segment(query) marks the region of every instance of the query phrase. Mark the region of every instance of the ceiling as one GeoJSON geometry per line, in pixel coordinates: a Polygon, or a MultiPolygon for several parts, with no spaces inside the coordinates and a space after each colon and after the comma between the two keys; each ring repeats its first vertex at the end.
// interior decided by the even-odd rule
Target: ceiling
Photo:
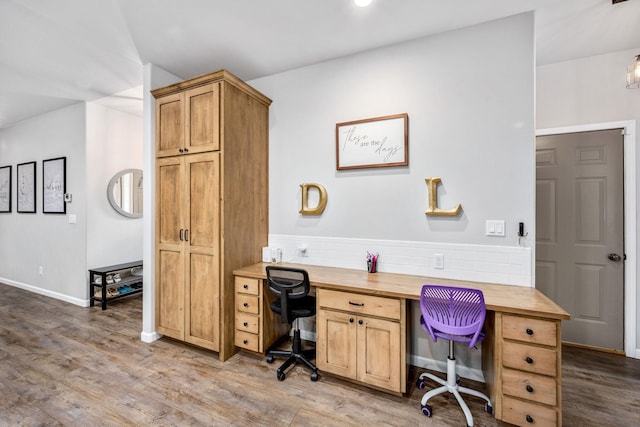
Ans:
{"type": "Polygon", "coordinates": [[[375,0],[372,6],[364,9],[355,7],[350,0],[0,0],[0,128],[9,126],[21,120],[80,101],[99,101],[134,111],[140,111],[143,64],[152,63],[184,79],[224,68],[243,79],[248,80],[371,49],[529,11],[535,10],[537,61],[539,65],[640,47],[640,0],[631,0],[614,5],[607,0],[375,0]]]}

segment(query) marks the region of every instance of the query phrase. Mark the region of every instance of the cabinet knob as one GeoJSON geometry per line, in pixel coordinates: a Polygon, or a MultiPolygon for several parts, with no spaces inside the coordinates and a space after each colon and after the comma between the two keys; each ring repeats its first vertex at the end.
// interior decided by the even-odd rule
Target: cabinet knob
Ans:
{"type": "Polygon", "coordinates": [[[243,342],[243,344],[247,345],[248,344],[248,340],[246,339],[244,339],[243,342]]]}
{"type": "Polygon", "coordinates": [[[358,323],[358,324],[362,325],[363,324],[363,320],[359,320],[358,323]]]}
{"type": "Polygon", "coordinates": [[[534,331],[532,329],[528,328],[527,327],[526,332],[529,335],[533,335],[534,333],[534,331]]]}
{"type": "Polygon", "coordinates": [[[186,153],[189,152],[188,148],[184,148],[184,150],[182,150],[186,153]]]}
{"type": "Polygon", "coordinates": [[[244,284],[243,287],[244,289],[248,289],[248,284],[244,284]]]}
{"type": "Polygon", "coordinates": [[[246,301],[244,304],[243,302],[243,305],[245,308],[250,306],[249,305],[246,301]]]}
{"type": "Polygon", "coordinates": [[[248,322],[244,322],[243,325],[244,327],[248,327],[248,322]]]}
{"type": "Polygon", "coordinates": [[[534,421],[533,417],[529,415],[525,415],[527,416],[525,418],[528,423],[533,423],[534,421]]]}
{"type": "Polygon", "coordinates": [[[526,363],[531,364],[533,363],[533,359],[530,357],[528,356],[524,359],[526,363]]]}
{"type": "Polygon", "coordinates": [[[185,151],[181,148],[177,151],[179,151],[179,153],[183,153],[185,151]]]}
{"type": "Polygon", "coordinates": [[[349,318],[349,322],[352,323],[354,322],[354,319],[353,318],[349,318]]]}
{"type": "Polygon", "coordinates": [[[532,386],[530,385],[526,385],[526,388],[527,392],[532,393],[534,390],[532,386]]]}

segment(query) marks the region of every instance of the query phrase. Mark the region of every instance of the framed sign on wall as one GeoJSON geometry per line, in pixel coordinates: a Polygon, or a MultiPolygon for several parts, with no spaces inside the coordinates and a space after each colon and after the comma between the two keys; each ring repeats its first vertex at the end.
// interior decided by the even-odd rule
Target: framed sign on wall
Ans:
{"type": "Polygon", "coordinates": [[[337,170],[342,170],[402,166],[408,166],[408,114],[400,114],[341,123],[336,124],[336,158],[337,170]]]}
{"type": "Polygon", "coordinates": [[[66,157],[43,160],[43,213],[49,213],[66,214],[66,204],[64,199],[64,195],[66,191],[66,157]]]}
{"type": "Polygon", "coordinates": [[[35,186],[36,178],[36,161],[17,164],[17,212],[22,213],[36,213],[36,190],[35,186]]]}
{"type": "Polygon", "coordinates": [[[0,168],[0,213],[6,213],[11,212],[11,190],[12,166],[5,166],[0,168]]]}

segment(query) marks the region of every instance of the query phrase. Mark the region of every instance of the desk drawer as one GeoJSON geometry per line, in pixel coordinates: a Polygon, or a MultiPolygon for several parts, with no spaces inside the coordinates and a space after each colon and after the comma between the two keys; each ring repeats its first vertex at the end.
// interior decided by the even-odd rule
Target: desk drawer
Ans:
{"type": "Polygon", "coordinates": [[[545,320],[504,314],[502,323],[503,337],[509,339],[555,347],[557,342],[557,322],[552,320],[545,320]]]}
{"type": "Polygon", "coordinates": [[[236,330],[235,333],[235,346],[243,348],[255,352],[259,352],[259,337],[258,335],[236,330]]]}
{"type": "Polygon", "coordinates": [[[373,316],[386,318],[396,320],[400,320],[401,306],[401,301],[398,299],[336,291],[323,289],[318,289],[318,303],[323,308],[328,308],[373,316]]]}
{"type": "Polygon", "coordinates": [[[255,296],[240,294],[236,294],[235,298],[236,300],[236,311],[241,312],[254,314],[258,315],[260,310],[259,301],[259,297],[255,296]]]}
{"type": "Polygon", "coordinates": [[[502,381],[503,393],[513,396],[553,406],[557,406],[557,386],[555,378],[505,368],[502,373],[502,381]]]}
{"type": "Polygon", "coordinates": [[[503,399],[503,421],[520,426],[556,426],[558,422],[557,413],[555,409],[541,405],[507,397],[503,399]]]}
{"type": "Polygon", "coordinates": [[[557,364],[557,353],[556,349],[545,348],[536,346],[505,341],[503,344],[502,357],[504,366],[511,368],[555,377],[557,374],[556,370],[557,364]]]}
{"type": "Polygon", "coordinates": [[[235,293],[242,293],[255,295],[259,295],[260,283],[260,279],[256,279],[243,277],[235,277],[235,293]]]}
{"type": "Polygon", "coordinates": [[[235,319],[235,324],[236,330],[247,332],[255,334],[259,334],[259,317],[255,315],[237,313],[235,319]]]}

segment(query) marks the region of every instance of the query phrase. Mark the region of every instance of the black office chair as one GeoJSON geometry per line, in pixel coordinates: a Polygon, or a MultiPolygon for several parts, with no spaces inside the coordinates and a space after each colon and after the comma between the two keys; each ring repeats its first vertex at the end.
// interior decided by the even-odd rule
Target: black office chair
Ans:
{"type": "MultiPolygon", "coordinates": [[[[269,290],[280,298],[273,301],[270,306],[272,311],[280,315],[283,323],[293,324],[296,319],[316,315],[316,298],[309,296],[310,284],[307,270],[277,266],[266,266],[266,273],[269,290]]],[[[291,351],[272,350],[268,352],[266,361],[271,364],[275,357],[284,357],[288,359],[277,369],[277,379],[281,381],[285,380],[285,370],[294,363],[301,362],[309,368],[312,372],[310,377],[312,381],[317,381],[319,377],[317,367],[308,360],[315,357],[315,349],[303,350],[299,327],[293,328],[294,334],[291,351]]]]}

